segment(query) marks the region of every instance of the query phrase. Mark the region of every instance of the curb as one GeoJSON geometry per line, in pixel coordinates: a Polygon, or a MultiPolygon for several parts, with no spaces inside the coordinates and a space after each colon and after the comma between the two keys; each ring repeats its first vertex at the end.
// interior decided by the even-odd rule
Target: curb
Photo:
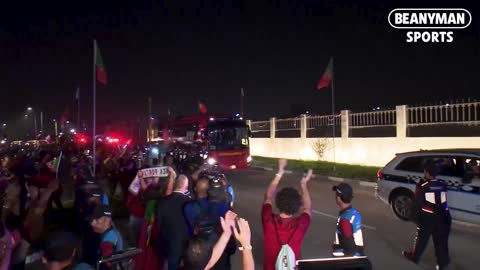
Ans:
{"type": "MultiPolygon", "coordinates": [[[[373,188],[377,187],[377,183],[373,182],[364,181],[351,179],[344,178],[331,176],[325,176],[323,177],[327,177],[328,180],[336,182],[345,182],[351,184],[355,184],[366,187],[373,187],[373,188]]],[[[253,169],[268,171],[274,171],[274,168],[270,167],[254,166],[250,167],[253,169]]],[[[294,172],[289,170],[285,170],[286,175],[287,174],[291,174],[296,173],[294,172]]],[[[314,175],[316,174],[312,175],[312,179],[323,175],[314,175]]],[[[298,172],[297,173],[301,174],[302,173],[298,172]]]]}

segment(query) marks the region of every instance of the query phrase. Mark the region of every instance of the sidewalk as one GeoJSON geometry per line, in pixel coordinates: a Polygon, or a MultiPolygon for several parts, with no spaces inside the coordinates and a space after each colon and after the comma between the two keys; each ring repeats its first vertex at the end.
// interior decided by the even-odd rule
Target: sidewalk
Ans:
{"type": "MultiPolygon", "coordinates": [[[[330,180],[328,181],[339,182],[344,182],[348,183],[352,185],[358,185],[366,187],[372,187],[376,188],[377,187],[377,183],[376,182],[372,182],[353,179],[337,177],[333,176],[323,175],[319,175],[313,174],[312,179],[320,179],[322,178],[330,180]]],[[[259,162],[253,161],[252,166],[253,169],[268,171],[274,171],[276,168],[270,166],[266,164],[262,164],[262,162],[259,162]]],[[[300,171],[285,170],[286,175],[287,174],[292,174],[301,175],[305,173],[300,171]]]]}

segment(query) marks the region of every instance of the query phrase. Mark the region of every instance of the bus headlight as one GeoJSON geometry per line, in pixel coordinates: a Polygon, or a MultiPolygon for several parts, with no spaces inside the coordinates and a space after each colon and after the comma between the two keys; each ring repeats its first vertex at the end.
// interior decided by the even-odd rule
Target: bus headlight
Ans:
{"type": "Polygon", "coordinates": [[[208,158],[207,163],[210,165],[214,165],[218,162],[213,158],[208,158]]]}
{"type": "Polygon", "coordinates": [[[151,151],[152,154],[157,155],[159,154],[159,149],[157,148],[152,148],[151,151]]]}
{"type": "Polygon", "coordinates": [[[252,162],[252,158],[253,157],[249,156],[247,158],[247,163],[248,163],[252,162]]]}

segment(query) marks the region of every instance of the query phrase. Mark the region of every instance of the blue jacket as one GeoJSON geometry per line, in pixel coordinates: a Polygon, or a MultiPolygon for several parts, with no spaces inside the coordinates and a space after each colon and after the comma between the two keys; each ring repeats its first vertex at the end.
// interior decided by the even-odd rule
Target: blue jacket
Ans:
{"type": "Polygon", "coordinates": [[[342,256],[363,256],[364,253],[363,248],[364,250],[363,236],[361,228],[362,219],[360,213],[354,208],[350,207],[340,212],[337,222],[337,227],[333,249],[333,256],[337,257],[342,256]]]}

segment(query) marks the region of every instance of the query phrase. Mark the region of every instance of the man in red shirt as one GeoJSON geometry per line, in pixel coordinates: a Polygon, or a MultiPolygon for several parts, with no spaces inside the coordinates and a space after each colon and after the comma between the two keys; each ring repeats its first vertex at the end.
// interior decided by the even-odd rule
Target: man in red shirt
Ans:
{"type": "Polygon", "coordinates": [[[296,189],[289,187],[285,187],[278,192],[275,197],[275,202],[280,214],[274,214],[272,207],[272,200],[278,185],[284,173],[287,162],[283,158],[279,162],[279,168],[278,172],[273,179],[267,189],[262,210],[262,222],[264,234],[264,243],[269,243],[264,246],[264,255],[263,270],[274,270],[277,258],[283,244],[287,244],[292,248],[296,259],[300,259],[300,253],[303,239],[308,229],[311,222],[311,198],[307,186],[312,174],[311,170],[301,179],[301,195],[296,189]],[[300,216],[294,217],[298,212],[301,212],[300,216]]]}

